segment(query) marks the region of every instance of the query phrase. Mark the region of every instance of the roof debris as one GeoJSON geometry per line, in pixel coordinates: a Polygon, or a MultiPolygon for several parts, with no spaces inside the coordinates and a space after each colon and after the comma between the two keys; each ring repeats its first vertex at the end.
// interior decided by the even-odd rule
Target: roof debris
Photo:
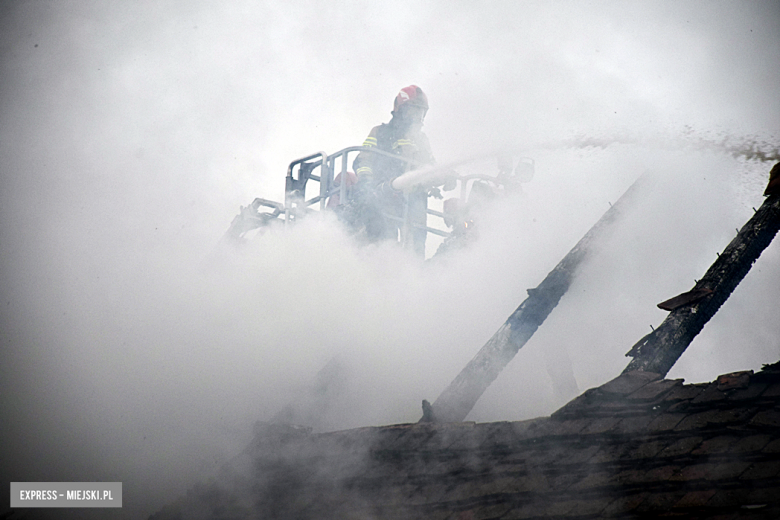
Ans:
{"type": "Polygon", "coordinates": [[[708,288],[698,288],[681,294],[658,304],[657,307],[663,310],[671,311],[688,304],[693,303],[710,294],[714,291],[708,288]]]}
{"type": "Polygon", "coordinates": [[[771,370],[726,373],[710,383],[685,385],[681,380],[666,380],[655,374],[634,371],[587,391],[548,417],[518,422],[476,423],[418,423],[315,434],[299,429],[259,428],[257,440],[213,482],[192,488],[183,498],[151,517],[155,520],[192,517],[195,512],[212,511],[221,518],[329,519],[344,518],[474,520],[539,518],[584,519],[678,516],[682,518],[755,519],[780,517],[780,372],[771,370]]]}

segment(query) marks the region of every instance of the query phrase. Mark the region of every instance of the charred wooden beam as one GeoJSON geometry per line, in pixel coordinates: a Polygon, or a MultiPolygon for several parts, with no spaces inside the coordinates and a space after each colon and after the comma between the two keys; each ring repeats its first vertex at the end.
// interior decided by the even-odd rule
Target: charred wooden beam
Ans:
{"type": "Polygon", "coordinates": [[[436,422],[454,422],[463,421],[484,392],[536,331],[559,302],[561,298],[567,291],[576,275],[577,269],[594,245],[648,182],[647,176],[639,178],[584,236],[535,289],[528,289],[528,296],[499,329],[426,411],[425,420],[435,417],[436,422]]]}
{"type": "Polygon", "coordinates": [[[639,341],[626,355],[633,358],[623,373],[637,370],[657,373],[665,376],[703,327],[718,310],[746,275],[754,263],[774,238],[780,228],[780,195],[773,195],[768,198],[738,233],[692,290],[658,305],[672,310],[660,326],[639,341]]]}

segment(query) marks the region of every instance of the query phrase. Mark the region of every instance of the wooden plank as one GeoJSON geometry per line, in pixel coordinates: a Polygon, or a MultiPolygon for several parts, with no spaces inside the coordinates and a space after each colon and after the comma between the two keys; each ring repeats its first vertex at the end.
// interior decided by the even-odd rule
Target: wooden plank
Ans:
{"type": "Polygon", "coordinates": [[[695,301],[674,308],[660,326],[637,342],[626,355],[633,358],[623,373],[635,370],[659,373],[664,377],[704,326],[718,310],[750,270],[753,264],[772,241],[780,228],[780,195],[771,195],[742,228],[720,255],[690,293],[699,292],[707,292],[695,301]]]}
{"type": "Polygon", "coordinates": [[[576,275],[578,267],[610,227],[637,196],[638,192],[646,188],[650,180],[647,176],[641,176],[583,237],[535,289],[528,289],[529,295],[443,392],[427,411],[426,420],[433,416],[437,422],[454,422],[463,421],[484,392],[542,324],[567,291],[576,275]]]}
{"type": "Polygon", "coordinates": [[[657,307],[663,310],[671,311],[684,305],[697,301],[707,295],[713,292],[707,288],[701,288],[699,289],[695,289],[681,294],[658,304],[657,307]]]}

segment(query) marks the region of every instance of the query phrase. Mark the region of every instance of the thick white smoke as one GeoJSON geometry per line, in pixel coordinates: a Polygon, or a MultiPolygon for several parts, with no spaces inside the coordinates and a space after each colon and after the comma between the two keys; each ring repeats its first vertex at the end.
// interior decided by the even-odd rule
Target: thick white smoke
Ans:
{"type": "MultiPolygon", "coordinates": [[[[580,391],[616,376],[628,362],[624,352],[666,316],[654,304],[690,288],[760,203],[769,164],[689,145],[701,133],[778,144],[780,109],[774,87],[780,79],[780,13],[774,3],[496,3],[476,9],[470,4],[404,2],[367,7],[361,3],[273,2],[44,3],[17,1],[0,5],[0,43],[1,305],[0,422],[3,477],[8,481],[124,481],[126,508],[115,517],[147,515],[240,450],[251,436],[251,425],[298,403],[319,430],[418,420],[421,399],[433,400],[525,297],[642,172],[660,173],[660,185],[615,230],[544,325],[477,404],[470,420],[512,420],[548,414],[573,396],[554,392],[555,368],[568,359],[580,391]],[[286,233],[268,233],[237,254],[213,250],[236,212],[257,196],[281,200],[286,165],[297,157],[361,143],[371,126],[387,120],[395,91],[411,82],[422,86],[432,102],[425,129],[441,162],[511,145],[536,159],[536,176],[521,196],[498,203],[483,216],[480,241],[440,262],[423,265],[390,245],[358,248],[332,221],[311,220],[286,233]],[[317,402],[319,372],[330,363],[338,367],[326,400],[317,402]],[[604,147],[557,146],[590,135],[604,147]]],[[[778,360],[780,328],[771,311],[780,290],[779,248],[774,243],[669,375],[696,382],[778,360]]]]}

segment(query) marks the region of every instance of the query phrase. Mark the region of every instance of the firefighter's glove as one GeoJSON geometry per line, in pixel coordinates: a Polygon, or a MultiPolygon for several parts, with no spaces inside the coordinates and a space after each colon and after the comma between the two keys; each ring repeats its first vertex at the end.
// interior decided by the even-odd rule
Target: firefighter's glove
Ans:
{"type": "Polygon", "coordinates": [[[440,200],[443,199],[443,196],[440,189],[437,187],[433,187],[428,190],[428,195],[440,200]]]}
{"type": "Polygon", "coordinates": [[[373,185],[372,179],[364,176],[360,176],[358,181],[355,187],[355,196],[359,201],[363,202],[367,202],[375,198],[375,188],[373,185]]]}

